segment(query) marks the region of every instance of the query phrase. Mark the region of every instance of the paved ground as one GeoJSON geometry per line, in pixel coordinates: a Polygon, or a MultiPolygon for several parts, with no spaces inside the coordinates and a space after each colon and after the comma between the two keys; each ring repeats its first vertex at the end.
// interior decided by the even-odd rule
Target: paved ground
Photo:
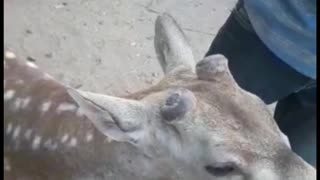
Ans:
{"type": "Polygon", "coordinates": [[[162,73],[156,58],[153,46],[154,22],[158,14],[165,12],[171,13],[182,27],[188,37],[193,48],[196,59],[199,60],[203,56],[216,33],[228,16],[236,0],[104,0],[46,0],[4,0],[4,41],[5,45],[15,50],[21,58],[33,60],[42,68],[64,83],[78,88],[111,94],[120,95],[147,87],[161,79],[162,73]]]}
{"type": "Polygon", "coordinates": [[[162,73],[153,48],[154,22],[158,14],[168,12],[174,16],[185,32],[193,48],[196,60],[200,60],[208,48],[216,33],[225,21],[237,0],[104,0],[46,0],[4,0],[4,41],[5,45],[15,50],[20,57],[34,61],[42,68],[61,81],[76,88],[115,95],[121,95],[148,87],[161,79],[162,73]]]}

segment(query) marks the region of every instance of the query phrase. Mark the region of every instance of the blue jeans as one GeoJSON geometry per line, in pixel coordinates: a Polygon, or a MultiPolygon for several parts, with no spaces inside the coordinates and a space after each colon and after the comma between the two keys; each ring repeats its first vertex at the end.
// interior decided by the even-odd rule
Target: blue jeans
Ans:
{"type": "Polygon", "coordinates": [[[230,70],[240,87],[260,97],[267,105],[277,101],[274,117],[282,131],[288,136],[293,150],[310,164],[316,167],[316,82],[313,80],[299,73],[286,64],[269,50],[259,38],[253,29],[243,7],[242,1],[240,0],[225,23],[221,28],[212,43],[206,55],[206,56],[219,53],[222,54],[228,58],[230,70]]]}

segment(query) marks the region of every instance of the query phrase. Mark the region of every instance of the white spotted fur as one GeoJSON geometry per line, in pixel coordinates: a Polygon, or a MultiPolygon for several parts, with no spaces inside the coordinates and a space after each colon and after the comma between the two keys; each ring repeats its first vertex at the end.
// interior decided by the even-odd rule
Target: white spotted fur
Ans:
{"type": "Polygon", "coordinates": [[[36,150],[37,149],[40,147],[41,139],[42,139],[41,136],[37,135],[36,135],[33,140],[32,143],[32,149],[36,150]]]}
{"type": "Polygon", "coordinates": [[[31,139],[32,131],[33,133],[32,129],[27,129],[25,132],[24,137],[28,140],[30,140],[31,139]]]}
{"type": "Polygon", "coordinates": [[[16,139],[19,135],[21,131],[21,126],[17,125],[13,132],[13,136],[12,134],[13,139],[16,139]]]}
{"type": "Polygon", "coordinates": [[[69,145],[71,147],[75,147],[77,144],[77,139],[74,137],[73,136],[70,140],[69,145]]]}
{"type": "Polygon", "coordinates": [[[4,101],[6,101],[10,100],[14,97],[15,93],[15,91],[11,89],[6,91],[5,90],[4,97],[4,101]]]}
{"type": "Polygon", "coordinates": [[[44,102],[41,106],[40,108],[42,113],[42,114],[46,113],[49,109],[51,105],[51,102],[50,101],[46,101],[48,102],[44,102]]]}
{"type": "Polygon", "coordinates": [[[6,131],[7,134],[10,134],[13,128],[13,127],[12,123],[8,123],[6,131]]]}
{"type": "Polygon", "coordinates": [[[90,133],[87,133],[86,136],[86,141],[88,142],[92,141],[93,137],[94,136],[90,133]]]}
{"type": "Polygon", "coordinates": [[[61,143],[63,143],[67,142],[68,138],[69,140],[69,135],[68,134],[64,134],[61,139],[61,143]]]}
{"type": "Polygon", "coordinates": [[[68,111],[72,112],[76,110],[77,109],[76,105],[69,103],[62,103],[58,106],[57,111],[58,115],[59,114],[63,112],[68,111]]]}

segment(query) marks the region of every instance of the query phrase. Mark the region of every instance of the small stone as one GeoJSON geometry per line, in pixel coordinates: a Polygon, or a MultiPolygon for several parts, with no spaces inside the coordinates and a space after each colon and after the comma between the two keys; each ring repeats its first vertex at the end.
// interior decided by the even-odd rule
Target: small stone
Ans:
{"type": "Polygon", "coordinates": [[[77,89],[83,86],[81,80],[77,78],[73,79],[71,79],[70,84],[70,86],[76,89],[77,89]]]}
{"type": "Polygon", "coordinates": [[[27,60],[31,62],[35,62],[36,60],[33,58],[29,56],[28,55],[27,60]]]}
{"type": "Polygon", "coordinates": [[[64,5],[60,4],[58,4],[54,6],[57,10],[58,9],[64,8],[64,5]]]}
{"type": "Polygon", "coordinates": [[[26,31],[27,34],[32,34],[32,31],[28,29],[26,31]]]}
{"type": "Polygon", "coordinates": [[[46,53],[45,56],[47,58],[52,58],[52,53],[46,53]]]}
{"type": "Polygon", "coordinates": [[[73,86],[75,87],[73,88],[77,89],[81,88],[83,85],[82,84],[78,84],[73,86]]]}
{"type": "Polygon", "coordinates": [[[98,23],[99,25],[103,25],[103,21],[99,21],[98,23]]]}
{"type": "Polygon", "coordinates": [[[145,83],[150,84],[154,83],[153,82],[153,80],[151,79],[147,79],[146,78],[145,83]]]}
{"type": "Polygon", "coordinates": [[[152,40],[154,38],[151,36],[146,37],[147,40],[152,40]]]}
{"type": "Polygon", "coordinates": [[[101,58],[99,58],[95,59],[95,60],[97,64],[101,64],[102,60],[101,58]]]}
{"type": "Polygon", "coordinates": [[[153,72],[152,75],[153,77],[157,77],[159,75],[157,73],[153,72]]]}
{"type": "Polygon", "coordinates": [[[57,4],[54,6],[56,9],[60,9],[65,7],[66,5],[67,7],[67,3],[65,2],[60,3],[62,4],[57,4]]]}

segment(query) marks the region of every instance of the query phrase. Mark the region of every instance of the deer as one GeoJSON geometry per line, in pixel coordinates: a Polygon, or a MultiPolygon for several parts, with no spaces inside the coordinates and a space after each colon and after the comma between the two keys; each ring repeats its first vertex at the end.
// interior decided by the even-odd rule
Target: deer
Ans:
{"type": "Polygon", "coordinates": [[[143,180],[198,180],[316,180],[316,169],[307,163],[291,150],[287,137],[280,130],[264,102],[255,95],[242,89],[236,82],[229,70],[227,58],[220,54],[208,56],[197,62],[194,58],[192,49],[186,36],[174,18],[168,12],[158,16],[155,22],[155,30],[154,45],[158,60],[165,74],[159,83],[146,89],[124,96],[114,96],[76,89],[62,83],[43,71],[33,62],[21,60],[12,50],[4,49],[4,179],[9,180],[17,179],[32,180],[143,180]]]}

